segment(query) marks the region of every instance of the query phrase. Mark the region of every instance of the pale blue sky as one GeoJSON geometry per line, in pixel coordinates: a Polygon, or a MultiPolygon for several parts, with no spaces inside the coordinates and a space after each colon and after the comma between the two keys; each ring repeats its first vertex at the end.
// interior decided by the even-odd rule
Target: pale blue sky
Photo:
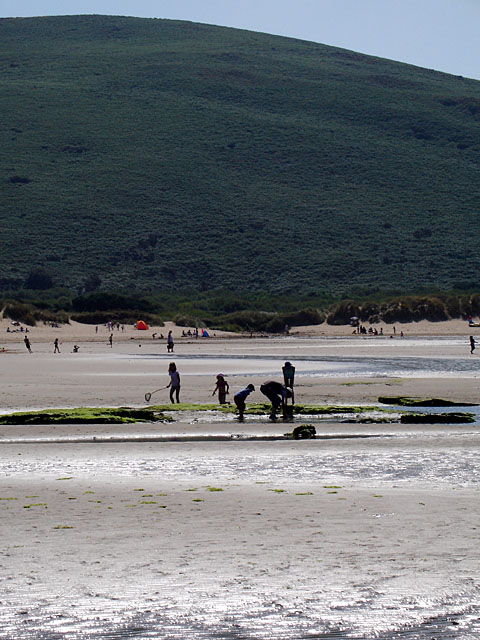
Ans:
{"type": "Polygon", "coordinates": [[[221,25],[288,36],[323,43],[480,80],[480,0],[155,0],[0,0],[0,17],[79,14],[106,14],[177,19],[221,25]]]}

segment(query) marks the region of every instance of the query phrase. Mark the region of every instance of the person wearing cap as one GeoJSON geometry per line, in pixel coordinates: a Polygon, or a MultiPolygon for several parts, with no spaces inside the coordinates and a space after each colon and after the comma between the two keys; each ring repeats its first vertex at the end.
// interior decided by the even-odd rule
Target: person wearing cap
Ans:
{"type": "Polygon", "coordinates": [[[216,385],[212,395],[213,397],[218,390],[218,398],[220,404],[226,404],[226,396],[229,392],[229,387],[228,383],[225,379],[225,375],[220,373],[216,377],[216,385]]]}
{"type": "Polygon", "coordinates": [[[246,406],[245,400],[251,392],[255,391],[255,388],[253,384],[249,384],[246,388],[239,392],[234,395],[234,401],[237,407],[238,411],[238,416],[240,421],[243,421],[244,413],[246,406]]]}

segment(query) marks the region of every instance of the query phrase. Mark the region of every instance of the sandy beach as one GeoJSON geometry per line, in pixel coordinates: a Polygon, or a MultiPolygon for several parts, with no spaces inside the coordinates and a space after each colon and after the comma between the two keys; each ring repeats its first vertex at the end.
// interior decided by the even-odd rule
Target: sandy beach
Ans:
{"type": "MultiPolygon", "coordinates": [[[[0,572],[0,638],[409,638],[477,638],[480,632],[478,543],[480,470],[478,425],[440,425],[358,424],[335,420],[315,421],[318,440],[246,441],[244,435],[283,435],[292,425],[247,416],[243,425],[229,415],[188,412],[169,424],[0,426],[2,477],[0,491],[0,530],[4,546],[0,572]],[[200,434],[232,436],[231,440],[193,440],[200,434]],[[170,442],[154,441],[159,434],[172,436],[170,442]]],[[[78,325],[30,328],[31,354],[26,351],[23,333],[6,332],[9,321],[1,320],[0,331],[3,336],[1,411],[82,406],[145,406],[144,393],[168,384],[167,363],[174,359],[182,376],[182,402],[209,403],[218,371],[226,374],[233,393],[251,381],[257,388],[250,402],[263,402],[258,386],[267,378],[281,379],[281,366],[286,359],[296,364],[296,402],[314,404],[378,404],[378,396],[442,397],[461,402],[477,402],[480,364],[467,343],[472,331],[465,322],[419,323],[384,327],[384,337],[353,336],[349,327],[294,328],[290,337],[243,337],[214,332],[209,340],[181,338],[182,328],[174,327],[175,354],[167,354],[165,340],[152,340],[152,333],[167,335],[169,325],[142,333],[130,327],[115,332],[111,348],[108,329],[78,325]],[[53,354],[53,340],[59,337],[61,354],[53,354]]],[[[157,393],[157,402],[168,402],[167,390],[157,393]]]]}

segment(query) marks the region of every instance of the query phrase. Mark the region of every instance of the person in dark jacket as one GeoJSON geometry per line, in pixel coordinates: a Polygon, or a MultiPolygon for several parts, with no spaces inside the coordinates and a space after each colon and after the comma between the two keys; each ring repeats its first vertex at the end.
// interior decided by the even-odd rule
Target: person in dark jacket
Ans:
{"type": "Polygon", "coordinates": [[[271,413],[269,417],[273,420],[276,419],[276,413],[281,406],[284,418],[285,416],[286,399],[292,396],[292,391],[279,382],[271,380],[273,381],[268,381],[262,384],[260,388],[261,393],[269,399],[272,405],[271,413]]]}
{"type": "Polygon", "coordinates": [[[238,417],[240,421],[243,421],[246,405],[245,401],[248,396],[251,392],[255,391],[255,388],[253,384],[249,384],[246,388],[239,392],[234,395],[234,401],[237,407],[239,413],[238,417]]]}

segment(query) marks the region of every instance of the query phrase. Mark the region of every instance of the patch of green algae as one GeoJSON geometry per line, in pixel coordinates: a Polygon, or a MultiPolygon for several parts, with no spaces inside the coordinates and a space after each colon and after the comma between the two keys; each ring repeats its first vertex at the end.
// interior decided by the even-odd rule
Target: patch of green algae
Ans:
{"type": "MultiPolygon", "coordinates": [[[[203,412],[212,411],[233,414],[237,413],[235,405],[179,403],[181,404],[165,404],[133,409],[128,407],[112,408],[101,408],[87,407],[67,409],[49,409],[38,411],[19,412],[0,416],[0,425],[11,425],[20,424],[24,425],[79,424],[125,424],[155,422],[165,423],[175,421],[174,417],[165,413],[189,412],[203,412]]],[[[296,415],[310,415],[361,414],[373,410],[388,413],[392,410],[366,406],[330,406],[308,405],[295,405],[292,412],[296,415]]],[[[270,413],[271,409],[270,404],[249,404],[247,410],[249,415],[264,415],[270,413]]]]}
{"type": "Polygon", "coordinates": [[[468,406],[479,406],[476,403],[458,402],[441,398],[424,398],[418,397],[396,396],[390,397],[379,397],[378,401],[383,404],[400,406],[415,407],[445,407],[468,406]]]}
{"type": "MultiPolygon", "coordinates": [[[[302,405],[298,404],[293,406],[293,413],[296,415],[324,415],[350,413],[355,414],[359,414],[373,411],[380,412],[391,413],[391,410],[372,406],[314,405],[302,405]]],[[[178,404],[165,404],[152,406],[152,409],[161,412],[203,411],[211,411],[236,414],[236,406],[233,404],[228,405],[209,404],[198,404],[180,403],[178,404]]],[[[260,404],[247,404],[247,413],[250,415],[262,415],[271,413],[271,405],[268,403],[260,404]]]]}
{"type": "Polygon", "coordinates": [[[103,424],[125,424],[151,422],[169,422],[173,420],[170,416],[166,416],[156,408],[134,409],[126,407],[118,408],[95,408],[85,407],[70,409],[49,409],[41,411],[21,412],[0,416],[0,425],[27,424],[84,424],[88,423],[103,424]]]}

